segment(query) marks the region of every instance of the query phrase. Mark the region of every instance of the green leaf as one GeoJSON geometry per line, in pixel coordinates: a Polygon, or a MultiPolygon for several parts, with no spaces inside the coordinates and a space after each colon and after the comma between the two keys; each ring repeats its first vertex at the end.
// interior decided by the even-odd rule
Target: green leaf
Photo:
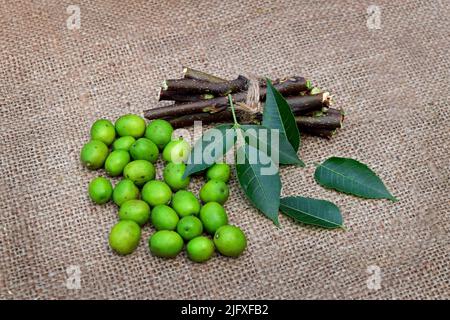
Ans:
{"type": "Polygon", "coordinates": [[[393,201],[397,201],[395,197],[388,191],[379,177],[366,165],[353,159],[347,158],[331,157],[317,167],[315,171],[315,180],[322,186],[353,195],[364,198],[380,199],[385,198],[393,201]]]}
{"type": "Polygon", "coordinates": [[[324,200],[296,196],[294,197],[285,197],[280,200],[280,211],[297,221],[307,224],[328,228],[336,228],[343,227],[343,220],[339,208],[331,202],[324,200]]]}
{"type": "Polygon", "coordinates": [[[235,138],[235,130],[231,129],[234,127],[230,124],[222,124],[205,132],[199,140],[197,140],[190,154],[187,167],[183,175],[183,179],[192,174],[208,168],[216,161],[222,158],[234,144],[235,138]],[[210,154],[208,151],[215,150],[219,150],[212,155],[213,161],[206,161],[205,156],[205,150],[210,154]]]}
{"type": "Polygon", "coordinates": [[[260,170],[271,165],[275,165],[270,158],[263,152],[250,145],[244,144],[238,148],[238,159],[240,151],[243,156],[243,161],[236,161],[236,171],[239,182],[244,192],[253,205],[261,211],[266,216],[274,222],[277,226],[279,225],[278,216],[278,212],[280,200],[281,183],[277,167],[275,174],[265,174],[260,170]],[[252,158],[256,155],[258,155],[258,161],[254,162],[252,158]],[[269,163],[269,165],[265,165],[262,163],[269,163]]]}
{"type": "MultiPolygon", "coordinates": [[[[241,125],[240,128],[244,131],[248,138],[248,143],[254,147],[260,150],[265,150],[266,155],[267,153],[268,155],[270,150],[270,155],[273,160],[272,147],[276,148],[272,140],[273,134],[270,129],[264,126],[260,125],[241,125]],[[263,135],[264,131],[267,134],[263,135]]],[[[273,150],[274,152],[278,152],[278,162],[281,164],[295,164],[301,166],[305,166],[303,162],[298,157],[296,153],[287,139],[283,139],[279,136],[278,142],[278,146],[277,150],[273,150]]]]}
{"type": "Polygon", "coordinates": [[[290,143],[296,153],[300,146],[300,134],[293,114],[287,102],[284,98],[273,86],[270,80],[266,78],[267,86],[266,98],[263,113],[263,119],[262,124],[267,127],[273,129],[280,129],[280,140],[283,135],[290,143]]]}

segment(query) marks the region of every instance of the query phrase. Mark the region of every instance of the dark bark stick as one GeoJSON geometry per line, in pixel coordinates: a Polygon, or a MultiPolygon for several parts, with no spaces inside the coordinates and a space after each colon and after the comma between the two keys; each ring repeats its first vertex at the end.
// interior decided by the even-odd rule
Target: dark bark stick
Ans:
{"type": "MultiPolygon", "coordinates": [[[[215,96],[225,96],[229,94],[248,90],[249,80],[245,77],[240,75],[237,79],[219,83],[214,83],[207,81],[187,79],[166,80],[163,84],[161,91],[171,91],[176,92],[180,95],[213,94],[215,96]]],[[[284,96],[297,95],[304,91],[309,91],[311,88],[311,82],[302,77],[290,77],[292,78],[283,79],[274,81],[274,85],[284,96]]],[[[266,85],[265,80],[260,80],[261,91],[265,94],[265,87],[266,85]]]]}
{"type": "Polygon", "coordinates": [[[298,126],[300,131],[303,133],[314,136],[323,137],[321,138],[331,139],[336,133],[337,129],[331,129],[333,130],[325,129],[314,129],[298,126]]]}
{"type": "Polygon", "coordinates": [[[221,111],[223,112],[211,113],[213,114],[207,113],[203,113],[191,114],[173,118],[171,119],[166,118],[165,120],[169,121],[175,129],[176,128],[187,127],[193,125],[195,121],[202,121],[202,124],[219,123],[217,122],[223,123],[232,122],[232,113],[227,111],[221,111]]]}
{"type": "MultiPolygon", "coordinates": [[[[285,96],[298,95],[304,91],[308,91],[312,88],[312,84],[310,80],[305,79],[304,77],[295,76],[283,79],[273,80],[273,84],[277,89],[281,93],[285,96]]],[[[266,85],[266,80],[260,80],[260,86],[265,87],[266,85]]]]}
{"type": "Polygon", "coordinates": [[[298,125],[304,128],[319,129],[326,129],[331,130],[341,128],[344,116],[341,110],[333,109],[329,108],[327,113],[321,116],[296,116],[295,118],[298,125]]]}
{"type": "Polygon", "coordinates": [[[160,90],[159,97],[159,101],[166,101],[187,102],[193,102],[205,100],[209,100],[214,98],[214,95],[210,94],[203,94],[191,95],[181,94],[177,91],[174,91],[160,90]]]}
{"type": "MultiPolygon", "coordinates": [[[[188,67],[183,67],[183,77],[187,79],[191,79],[211,82],[214,83],[220,83],[226,82],[230,81],[210,74],[205,72],[193,69],[188,67]]],[[[302,91],[307,91],[311,89],[312,85],[311,81],[307,80],[302,77],[289,77],[291,78],[277,79],[272,81],[273,85],[278,84],[288,81],[286,80],[295,80],[296,83],[300,80],[304,81],[305,90],[302,91]]],[[[261,79],[259,84],[263,87],[267,86],[265,79],[261,79]]],[[[285,84],[289,85],[289,81],[285,84]]],[[[297,91],[297,88],[294,89],[297,91]]]]}
{"type": "Polygon", "coordinates": [[[248,86],[248,79],[245,77],[240,75],[237,79],[224,82],[216,83],[208,81],[201,80],[187,79],[174,79],[166,80],[163,84],[161,91],[172,91],[181,94],[191,95],[192,94],[212,94],[216,96],[225,96],[229,94],[241,91],[247,90],[248,86]]]}
{"type": "MultiPolygon", "coordinates": [[[[337,128],[342,127],[343,113],[341,110],[333,109],[328,109],[329,114],[327,113],[321,116],[307,116],[295,117],[300,131],[313,135],[327,138],[331,138],[335,133],[337,128]]],[[[202,121],[203,125],[220,122],[223,123],[232,122],[232,113],[228,110],[224,110],[224,111],[212,114],[204,113],[193,114],[172,118],[166,118],[172,125],[175,128],[185,127],[193,125],[195,121],[202,121]]],[[[262,114],[255,114],[253,119],[245,121],[245,123],[256,123],[260,122],[262,118],[262,114]]],[[[239,113],[237,116],[239,122],[240,120],[239,113]]]]}
{"type": "Polygon", "coordinates": [[[294,115],[303,115],[315,111],[320,111],[324,107],[330,106],[331,102],[331,95],[327,92],[312,95],[297,96],[287,97],[286,100],[290,106],[292,111],[294,115]]]}
{"type": "Polygon", "coordinates": [[[209,74],[205,72],[196,70],[188,67],[183,67],[183,72],[184,78],[204,81],[208,81],[212,83],[221,83],[229,81],[219,77],[209,74]]]}
{"type": "MultiPolygon", "coordinates": [[[[204,112],[213,113],[225,110],[228,106],[228,101],[227,97],[219,97],[207,100],[201,100],[193,102],[155,108],[144,111],[144,115],[148,120],[170,117],[176,117],[204,112]]],[[[303,115],[312,111],[321,110],[323,106],[329,105],[329,93],[325,92],[312,96],[298,96],[286,97],[286,100],[292,109],[295,115],[303,115]],[[318,102],[323,101],[323,104],[318,102]]],[[[243,102],[245,101],[247,94],[245,91],[240,93],[234,94],[232,96],[234,103],[243,102]]],[[[262,88],[260,92],[261,101],[265,98],[266,89],[262,88]]],[[[240,105],[235,105],[238,110],[240,105]]],[[[279,85],[275,85],[276,88],[279,85]]]]}

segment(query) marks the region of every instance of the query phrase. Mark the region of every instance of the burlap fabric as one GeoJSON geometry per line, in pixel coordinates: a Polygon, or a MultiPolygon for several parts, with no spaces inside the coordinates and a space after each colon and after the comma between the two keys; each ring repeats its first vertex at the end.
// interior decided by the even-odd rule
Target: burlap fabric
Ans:
{"type": "MultiPolygon", "coordinates": [[[[0,130],[1,166],[0,297],[33,299],[86,298],[142,299],[325,298],[450,298],[449,215],[449,90],[450,5],[448,1],[375,1],[381,10],[380,30],[367,23],[367,8],[373,1],[163,1],[1,1],[0,8],[0,130]],[[307,164],[306,168],[286,167],[281,170],[284,194],[318,197],[334,201],[342,211],[348,231],[328,231],[296,224],[283,215],[280,230],[250,206],[234,179],[231,183],[231,197],[226,205],[231,222],[245,229],[249,243],[248,249],[240,259],[215,258],[206,264],[192,264],[184,253],[173,260],[161,260],[150,256],[146,241],[153,230],[146,226],[140,246],[134,254],[124,257],[113,254],[107,244],[108,231],[117,219],[117,208],[112,204],[97,207],[89,201],[86,190],[89,180],[101,173],[88,171],[79,164],[79,150],[88,139],[89,127],[96,118],[105,117],[114,120],[122,114],[158,106],[157,91],[163,79],[180,77],[182,64],[231,78],[240,73],[275,76],[300,75],[312,78],[321,88],[330,90],[347,113],[345,128],[330,141],[309,137],[304,137],[301,155],[307,164]],[[365,200],[322,189],[313,180],[314,164],[332,155],[354,157],[368,164],[380,175],[399,202],[365,200]],[[81,14],[80,29],[68,30],[66,8],[72,4],[79,5],[81,14]],[[70,266],[79,266],[81,289],[72,289],[67,271],[70,266]],[[376,272],[381,271],[381,282],[373,278],[376,272]]],[[[201,181],[196,178],[191,189],[198,191],[201,181]]]]}

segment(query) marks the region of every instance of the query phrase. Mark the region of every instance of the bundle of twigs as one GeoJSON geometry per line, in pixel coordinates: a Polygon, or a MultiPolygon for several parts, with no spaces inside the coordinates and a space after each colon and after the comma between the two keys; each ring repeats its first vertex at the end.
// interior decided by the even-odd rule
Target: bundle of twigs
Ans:
{"type": "MultiPolygon", "coordinates": [[[[207,73],[186,67],[182,70],[184,75],[183,79],[168,80],[164,81],[159,94],[159,101],[166,100],[174,101],[173,105],[155,108],[144,111],[145,117],[150,120],[155,119],[164,119],[168,121],[176,128],[190,126],[196,121],[200,121],[204,124],[216,122],[230,122],[232,118],[227,95],[231,93],[240,123],[257,123],[261,121],[265,98],[266,90],[265,80],[260,79],[252,81],[240,74],[235,80],[226,80],[207,73]],[[248,106],[248,88],[256,83],[258,95],[257,99],[263,105],[256,112],[248,106]]],[[[342,109],[331,109],[332,98],[329,92],[323,92],[318,88],[313,86],[310,80],[296,76],[273,81],[273,85],[285,98],[291,108],[300,131],[314,135],[329,138],[333,136],[338,128],[341,128],[344,117],[342,109]]]]}

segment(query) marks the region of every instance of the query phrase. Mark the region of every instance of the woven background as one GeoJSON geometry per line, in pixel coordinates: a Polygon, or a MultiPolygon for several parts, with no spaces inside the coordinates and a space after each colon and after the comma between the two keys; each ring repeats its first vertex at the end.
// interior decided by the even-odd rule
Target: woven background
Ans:
{"type": "MultiPolygon", "coordinates": [[[[450,298],[450,243],[449,194],[450,119],[449,91],[450,5],[448,1],[375,1],[381,7],[381,30],[369,29],[366,24],[369,1],[160,1],[1,1],[0,6],[0,205],[0,298],[54,299],[65,298],[163,299],[206,298],[370,298],[450,298]],[[284,216],[280,218],[282,228],[278,229],[248,204],[234,179],[231,183],[231,196],[226,205],[231,221],[247,232],[249,248],[240,259],[215,258],[204,264],[192,264],[183,253],[174,260],[165,261],[150,256],[146,241],[153,230],[146,226],[140,246],[134,254],[124,257],[113,254],[107,244],[108,231],[116,221],[117,208],[112,204],[97,207],[88,200],[87,184],[98,172],[89,172],[79,164],[79,150],[88,139],[90,124],[101,116],[114,120],[120,115],[157,106],[157,91],[163,79],[180,77],[182,64],[231,78],[240,73],[275,77],[301,75],[311,78],[322,88],[330,90],[347,113],[345,128],[330,141],[305,136],[301,155],[307,164],[306,168],[287,167],[282,169],[283,194],[319,197],[333,201],[341,207],[348,231],[329,231],[297,225],[284,216]],[[399,202],[364,200],[322,189],[313,180],[314,162],[322,161],[332,155],[354,157],[368,164],[380,175],[399,202]],[[68,30],[66,7],[75,3],[81,8],[81,29],[68,30]],[[81,272],[81,290],[71,290],[66,287],[67,267],[77,265],[81,272]],[[371,264],[381,268],[381,290],[370,290],[367,284],[371,264]]],[[[196,179],[191,188],[197,192],[201,181],[196,179]]]]}

